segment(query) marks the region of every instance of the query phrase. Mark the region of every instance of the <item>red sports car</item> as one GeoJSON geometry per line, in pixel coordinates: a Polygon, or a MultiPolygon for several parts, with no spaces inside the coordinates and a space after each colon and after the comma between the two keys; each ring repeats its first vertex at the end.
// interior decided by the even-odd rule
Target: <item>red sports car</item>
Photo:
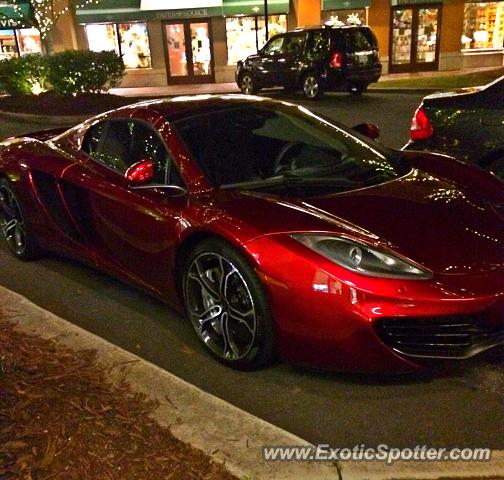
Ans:
{"type": "Polygon", "coordinates": [[[21,259],[28,260],[50,250],[85,262],[185,309],[200,340],[215,357],[233,368],[250,369],[265,365],[277,354],[292,362],[328,368],[376,372],[398,372],[419,369],[433,359],[463,359],[504,343],[504,188],[493,176],[448,157],[424,153],[391,151],[359,133],[327,120],[299,106],[258,97],[206,96],[138,103],[93,118],[66,131],[44,131],[0,143],[0,217],[2,233],[11,252],[21,259]]]}

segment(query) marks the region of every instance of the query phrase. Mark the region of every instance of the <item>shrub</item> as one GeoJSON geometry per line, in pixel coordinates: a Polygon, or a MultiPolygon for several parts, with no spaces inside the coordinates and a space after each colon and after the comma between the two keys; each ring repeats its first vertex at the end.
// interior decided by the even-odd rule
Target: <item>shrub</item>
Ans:
{"type": "Polygon", "coordinates": [[[47,73],[47,67],[43,56],[39,54],[30,54],[17,58],[5,59],[0,61],[0,90],[3,90],[13,96],[39,93],[44,90],[44,86],[47,73]]]}
{"type": "Polygon", "coordinates": [[[61,94],[98,93],[119,85],[125,73],[125,67],[122,58],[112,51],[104,51],[100,52],[68,50],[60,53],[56,53],[45,57],[47,68],[47,81],[56,93],[61,94]]]}

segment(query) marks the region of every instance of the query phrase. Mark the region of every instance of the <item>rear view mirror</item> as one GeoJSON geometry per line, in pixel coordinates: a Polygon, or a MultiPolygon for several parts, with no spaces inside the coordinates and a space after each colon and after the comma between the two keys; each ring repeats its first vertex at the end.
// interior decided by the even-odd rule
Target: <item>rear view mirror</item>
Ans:
{"type": "Polygon", "coordinates": [[[378,127],[378,126],[373,123],[362,123],[352,127],[352,130],[356,131],[360,133],[373,140],[377,140],[378,139],[380,135],[380,131],[378,127]]]}

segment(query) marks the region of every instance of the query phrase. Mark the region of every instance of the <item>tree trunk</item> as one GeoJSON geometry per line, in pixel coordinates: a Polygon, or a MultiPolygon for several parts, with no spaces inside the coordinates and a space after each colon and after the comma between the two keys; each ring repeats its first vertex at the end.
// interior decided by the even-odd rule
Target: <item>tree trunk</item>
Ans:
{"type": "Polygon", "coordinates": [[[45,54],[49,54],[53,53],[54,49],[53,39],[52,36],[52,32],[48,32],[41,40],[43,51],[45,54]]]}

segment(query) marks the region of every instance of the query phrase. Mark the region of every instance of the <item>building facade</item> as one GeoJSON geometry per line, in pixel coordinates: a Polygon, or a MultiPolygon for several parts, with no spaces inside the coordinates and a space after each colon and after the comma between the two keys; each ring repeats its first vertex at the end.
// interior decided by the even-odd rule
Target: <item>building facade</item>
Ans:
{"type": "MultiPolygon", "coordinates": [[[[261,48],[268,37],[295,27],[329,22],[333,24],[369,24],[378,37],[384,72],[400,72],[459,69],[486,66],[502,66],[504,53],[504,2],[468,2],[458,0],[267,0],[267,13],[264,0],[94,0],[86,6],[61,18],[53,32],[53,44],[56,50],[68,49],[114,50],[122,56],[128,69],[123,86],[161,86],[169,84],[223,82],[233,81],[236,62],[261,48]]],[[[37,29],[29,28],[30,0],[20,0],[14,10],[11,1],[0,0],[0,58],[40,51],[42,47],[37,29]]]]}

